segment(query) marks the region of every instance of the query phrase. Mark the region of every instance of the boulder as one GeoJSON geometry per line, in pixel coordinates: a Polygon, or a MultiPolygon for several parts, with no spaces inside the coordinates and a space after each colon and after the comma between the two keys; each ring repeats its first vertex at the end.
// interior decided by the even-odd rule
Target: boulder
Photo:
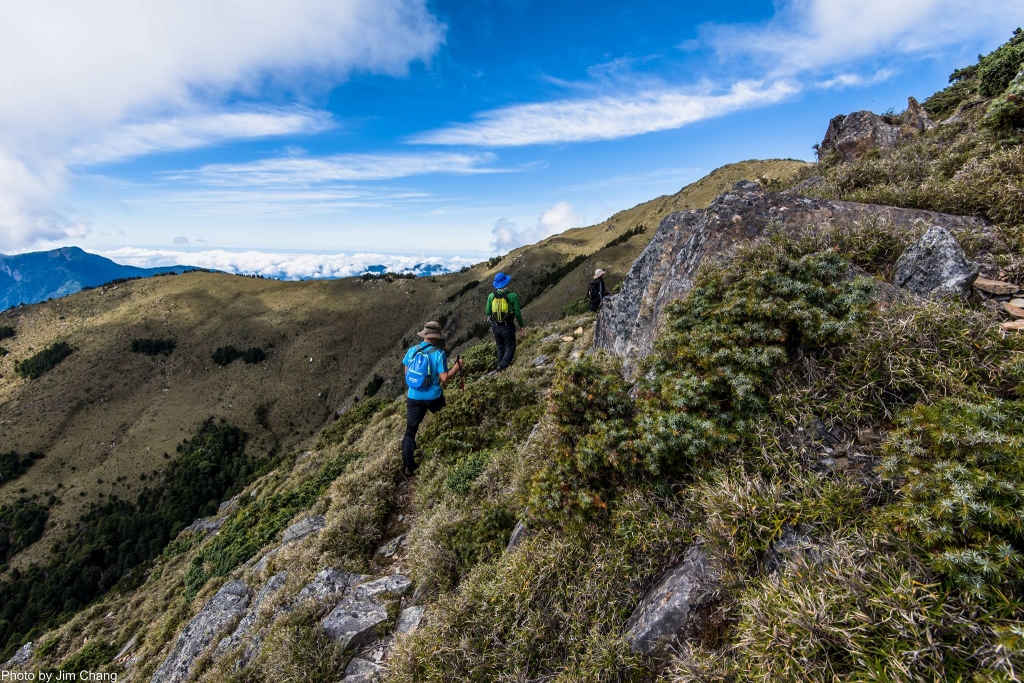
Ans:
{"type": "Polygon", "coordinates": [[[1000,296],[1012,295],[1019,291],[1017,285],[1003,281],[995,280],[979,276],[975,280],[973,284],[974,288],[991,295],[1000,296]]]}
{"type": "Polygon", "coordinates": [[[626,374],[633,376],[641,358],[649,353],[663,323],[665,310],[671,302],[684,296],[691,288],[698,269],[706,258],[726,258],[739,246],[776,229],[790,236],[813,235],[832,226],[849,227],[869,222],[888,222],[905,229],[916,229],[923,224],[943,227],[954,233],[971,230],[975,235],[993,229],[978,218],[954,216],[925,211],[803,197],[789,193],[771,193],[750,182],[716,198],[707,209],[670,214],[663,219],[649,244],[632,266],[623,282],[621,293],[606,298],[598,314],[593,347],[621,355],[626,374]]]}
{"type": "Polygon", "coordinates": [[[313,580],[301,589],[293,602],[294,607],[311,598],[317,602],[325,602],[342,595],[348,589],[358,584],[364,583],[372,577],[355,574],[336,569],[325,568],[316,575],[313,580]]]}
{"type": "Polygon", "coordinates": [[[702,627],[706,626],[706,615],[718,600],[718,575],[709,569],[707,557],[700,548],[691,548],[680,563],[673,568],[652,588],[648,591],[626,623],[625,637],[634,652],[659,658],[667,655],[685,641],[700,638],[702,627]]]}
{"type": "Polygon", "coordinates": [[[218,530],[226,521],[226,517],[216,518],[212,517],[198,519],[184,529],[182,533],[188,532],[206,534],[218,530]]]}
{"type": "Polygon", "coordinates": [[[382,559],[392,559],[398,551],[405,540],[406,536],[404,534],[395,538],[378,548],[374,556],[379,560],[382,559]]]}
{"type": "Polygon", "coordinates": [[[219,642],[217,649],[218,656],[234,648],[238,647],[249,634],[257,621],[261,609],[268,599],[283,587],[287,579],[288,571],[283,571],[270,578],[258,592],[250,607],[231,635],[224,638],[219,642]]]}
{"type": "Polygon", "coordinates": [[[405,635],[413,633],[419,626],[425,611],[424,606],[414,606],[405,609],[400,612],[395,629],[395,633],[405,635]]]}
{"type": "Polygon", "coordinates": [[[249,603],[249,588],[243,581],[232,581],[222,587],[180,633],[171,651],[152,677],[152,683],[177,683],[187,680],[195,662],[206,650],[216,635],[243,612],[249,603]]]}
{"type": "Polygon", "coordinates": [[[820,153],[822,157],[834,151],[840,153],[847,162],[856,160],[868,152],[877,149],[892,149],[902,140],[916,135],[935,126],[928,115],[915,98],[909,97],[907,110],[898,121],[877,115],[869,111],[860,111],[847,115],[836,116],[830,122],[820,148],[820,153]]]}
{"type": "Polygon", "coordinates": [[[546,364],[550,361],[550,357],[546,354],[542,354],[533,359],[532,364],[535,368],[546,364]]]}
{"type": "Polygon", "coordinates": [[[947,297],[968,298],[972,284],[978,275],[979,267],[968,259],[954,237],[942,226],[931,226],[917,242],[909,247],[897,260],[893,284],[915,294],[936,298],[947,297]]]}
{"type": "Polygon", "coordinates": [[[513,530],[506,548],[506,551],[511,551],[530,535],[530,531],[521,520],[518,521],[513,530]]]}
{"type": "Polygon", "coordinates": [[[115,656],[112,661],[117,664],[124,664],[125,661],[134,649],[137,641],[137,634],[132,636],[129,640],[115,656]]]}
{"type": "Polygon", "coordinates": [[[344,672],[344,677],[341,683],[373,683],[379,680],[384,669],[381,665],[359,657],[354,657],[349,663],[344,672]]]}
{"type": "Polygon", "coordinates": [[[313,534],[319,534],[326,525],[325,517],[320,515],[315,515],[306,518],[288,527],[285,531],[282,541],[282,546],[302,539],[313,534]]]}
{"type": "Polygon", "coordinates": [[[34,654],[34,647],[33,642],[28,642],[18,649],[15,654],[0,667],[4,670],[9,670],[14,668],[23,666],[31,660],[34,654]]]}
{"type": "Polygon", "coordinates": [[[343,598],[339,604],[322,620],[321,625],[330,638],[343,649],[350,647],[357,648],[372,642],[378,638],[377,627],[388,620],[387,608],[382,602],[373,597],[360,597],[353,594],[343,598]]]}
{"type": "Polygon", "coordinates": [[[356,597],[361,599],[372,598],[376,599],[386,594],[397,596],[405,594],[412,586],[412,582],[408,577],[401,575],[389,575],[378,579],[358,584],[351,592],[356,597]]]}

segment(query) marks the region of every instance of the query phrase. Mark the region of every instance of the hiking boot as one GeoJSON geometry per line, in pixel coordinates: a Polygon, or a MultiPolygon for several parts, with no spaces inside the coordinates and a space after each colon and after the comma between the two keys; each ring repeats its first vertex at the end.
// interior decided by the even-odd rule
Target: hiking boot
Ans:
{"type": "Polygon", "coordinates": [[[407,478],[411,478],[415,476],[415,469],[411,468],[407,466],[403,466],[402,471],[403,476],[407,478]]]}

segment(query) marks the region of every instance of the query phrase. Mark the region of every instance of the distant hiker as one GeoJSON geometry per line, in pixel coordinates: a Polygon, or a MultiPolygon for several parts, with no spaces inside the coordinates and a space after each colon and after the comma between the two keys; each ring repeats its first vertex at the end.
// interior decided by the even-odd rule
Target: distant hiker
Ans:
{"type": "Polygon", "coordinates": [[[430,320],[418,334],[424,341],[409,349],[403,359],[407,387],[407,428],[402,442],[403,472],[404,476],[413,476],[418,467],[414,456],[416,449],[416,434],[427,412],[436,413],[447,405],[440,385],[453,377],[461,370],[463,363],[461,358],[451,370],[447,370],[447,358],[444,348],[445,339],[439,323],[430,320]]]}
{"type": "Polygon", "coordinates": [[[490,322],[491,328],[494,335],[497,348],[498,370],[501,371],[507,368],[513,361],[516,349],[516,321],[520,329],[524,327],[519,300],[517,293],[505,291],[511,280],[511,276],[500,272],[494,277],[493,285],[495,291],[488,295],[485,312],[490,322]]]}
{"type": "Polygon", "coordinates": [[[599,310],[604,298],[608,296],[608,292],[603,277],[605,271],[601,269],[597,269],[591,282],[588,286],[587,296],[589,301],[589,310],[595,312],[599,310]]]}

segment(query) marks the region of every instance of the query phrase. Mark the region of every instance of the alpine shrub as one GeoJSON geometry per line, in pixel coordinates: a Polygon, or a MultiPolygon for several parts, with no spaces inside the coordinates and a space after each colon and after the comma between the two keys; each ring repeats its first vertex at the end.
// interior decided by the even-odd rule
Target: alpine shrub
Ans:
{"type": "Polygon", "coordinates": [[[978,68],[976,73],[979,85],[979,93],[984,97],[994,97],[1003,93],[1024,65],[1024,32],[1018,27],[1011,39],[989,54],[984,56],[979,56],[978,68]]]}
{"type": "Polygon", "coordinates": [[[936,571],[967,596],[1012,611],[1024,592],[1024,521],[1019,513],[1024,494],[1024,402],[993,400],[978,404],[951,399],[928,405],[918,405],[904,413],[883,447],[885,455],[880,471],[897,490],[900,500],[880,511],[880,523],[909,539],[913,548],[936,571]]]}
{"type": "Polygon", "coordinates": [[[43,458],[44,454],[37,452],[31,452],[25,455],[21,455],[17,452],[12,450],[6,453],[0,453],[0,484],[14,479],[25,473],[32,465],[36,461],[43,458]]]}
{"type": "Polygon", "coordinates": [[[133,339],[131,343],[131,351],[135,353],[140,353],[152,356],[161,354],[169,356],[176,346],[176,341],[173,339],[155,339],[143,338],[141,339],[133,339]]]}
{"type": "Polygon", "coordinates": [[[14,368],[16,373],[25,379],[35,379],[41,376],[61,362],[74,352],[75,348],[65,342],[57,342],[28,358],[24,360],[15,362],[14,368]]]}
{"type": "Polygon", "coordinates": [[[646,469],[653,473],[686,473],[708,461],[736,451],[766,408],[767,390],[774,371],[797,356],[846,342],[862,327],[872,287],[867,278],[847,279],[848,261],[833,252],[802,254],[791,240],[775,239],[743,249],[732,263],[703,269],[688,296],[670,307],[666,331],[656,344],[656,351],[648,366],[648,378],[639,383],[640,413],[638,418],[639,448],[646,469]]]}
{"type": "Polygon", "coordinates": [[[250,347],[240,354],[242,359],[246,364],[253,364],[265,361],[267,357],[265,352],[260,347],[250,347]]]}
{"type": "Polygon", "coordinates": [[[16,332],[15,328],[11,326],[4,325],[0,325],[0,340],[6,339],[15,336],[16,332]]]}
{"type": "Polygon", "coordinates": [[[226,366],[241,357],[242,353],[237,350],[233,345],[228,345],[223,347],[219,347],[211,354],[211,358],[214,363],[222,367],[226,366]]]}

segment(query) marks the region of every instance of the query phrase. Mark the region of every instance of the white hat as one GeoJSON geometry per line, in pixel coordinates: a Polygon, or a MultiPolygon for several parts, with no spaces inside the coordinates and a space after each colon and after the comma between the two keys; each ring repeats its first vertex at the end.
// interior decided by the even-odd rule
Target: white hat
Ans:
{"type": "Polygon", "coordinates": [[[594,279],[596,279],[604,275],[605,271],[604,270],[599,268],[600,269],[596,269],[594,275],[594,279]]]}

